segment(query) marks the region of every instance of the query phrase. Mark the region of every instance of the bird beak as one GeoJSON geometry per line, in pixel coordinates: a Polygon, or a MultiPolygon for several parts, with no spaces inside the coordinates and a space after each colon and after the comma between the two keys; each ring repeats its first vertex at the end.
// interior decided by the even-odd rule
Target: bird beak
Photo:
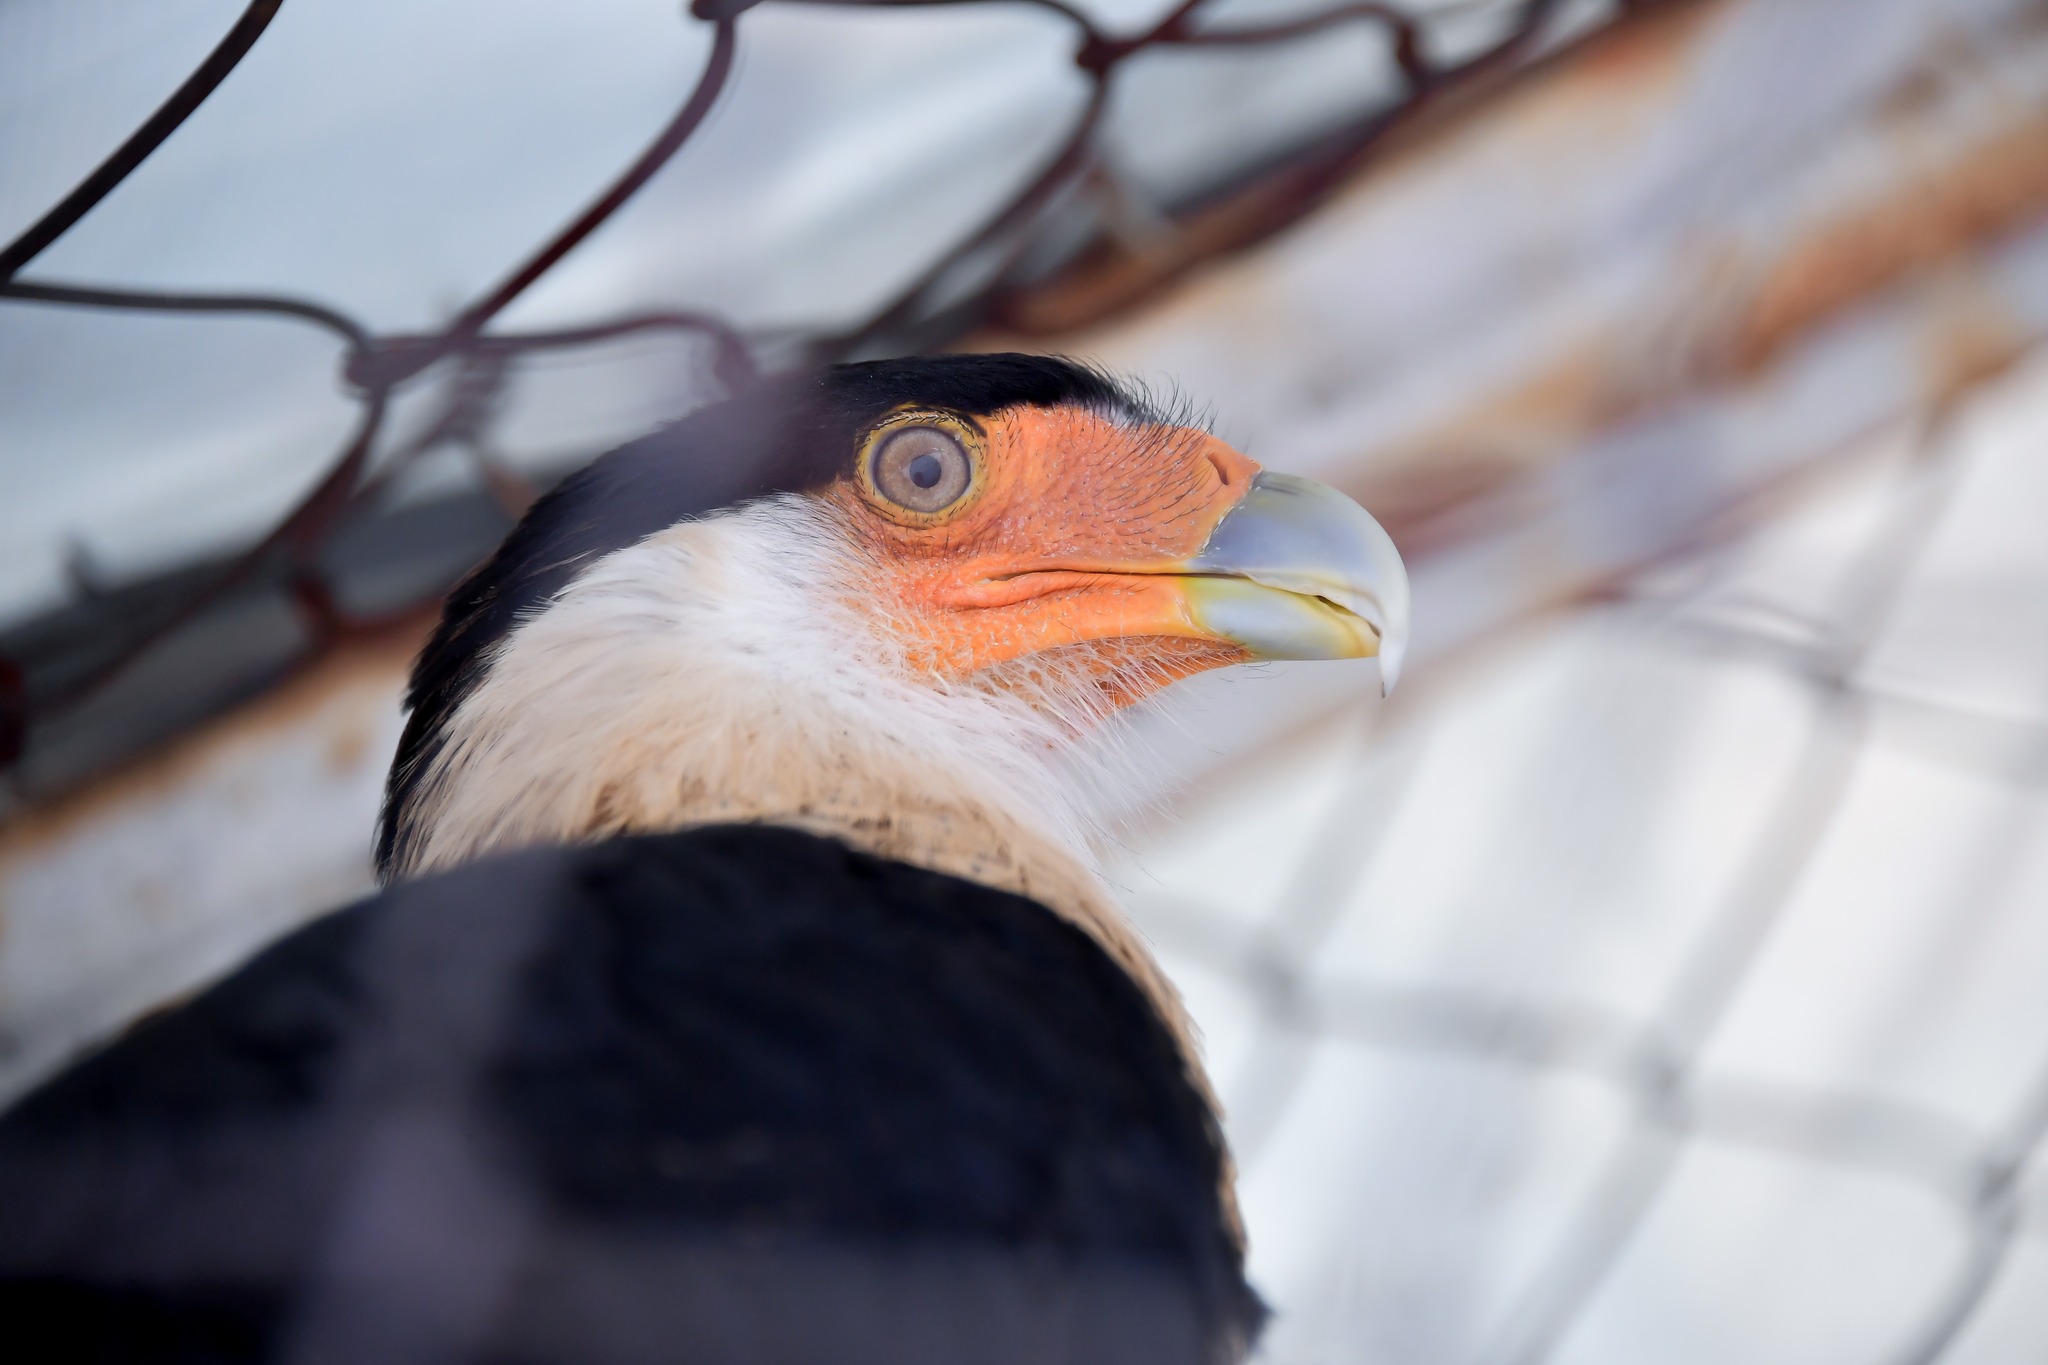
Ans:
{"type": "Polygon", "coordinates": [[[1183,562],[1184,590],[1195,621],[1206,633],[1235,642],[1261,660],[1378,657],[1384,695],[1398,679],[1408,643],[1410,592],[1406,569],[1388,533],[1356,502],[1325,485],[1290,475],[1260,470],[1246,495],[1221,519],[1198,554],[1183,562]]]}

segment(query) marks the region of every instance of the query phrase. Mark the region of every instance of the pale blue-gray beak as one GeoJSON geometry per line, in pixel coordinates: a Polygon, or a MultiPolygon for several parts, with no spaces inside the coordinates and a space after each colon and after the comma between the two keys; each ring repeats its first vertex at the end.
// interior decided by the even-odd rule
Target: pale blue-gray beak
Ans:
{"type": "Polygon", "coordinates": [[[1387,531],[1355,501],[1327,486],[1291,475],[1261,470],[1247,495],[1222,519],[1199,554],[1184,563],[1187,595],[1201,625],[1264,659],[1327,659],[1378,657],[1383,694],[1391,691],[1399,676],[1408,643],[1410,592],[1405,566],[1387,531]]]}

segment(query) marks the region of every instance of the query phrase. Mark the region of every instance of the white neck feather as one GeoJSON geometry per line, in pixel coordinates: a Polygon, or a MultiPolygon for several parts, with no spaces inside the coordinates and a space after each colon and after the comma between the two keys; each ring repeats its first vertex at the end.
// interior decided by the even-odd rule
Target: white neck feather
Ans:
{"type": "Polygon", "coordinates": [[[1100,878],[1091,846],[1101,830],[1104,797],[1131,761],[1092,678],[1042,661],[1001,681],[944,683],[912,669],[894,643],[914,632],[876,628],[881,602],[826,590],[868,579],[825,507],[788,495],[678,526],[600,560],[502,645],[485,678],[457,709],[412,813],[419,833],[406,875],[458,865],[496,849],[725,822],[774,822],[833,836],[866,850],[1031,896],[1088,930],[1153,993],[1177,1028],[1181,1008],[1100,878]]]}
{"type": "MultiPolygon", "coordinates": [[[[403,876],[458,865],[495,850],[736,821],[799,826],[873,853],[1027,895],[1091,934],[1145,992],[1180,1044],[1192,1082],[1215,1104],[1183,1004],[1101,878],[1093,851],[1115,790],[1145,789],[1094,675],[1039,659],[1005,679],[946,683],[915,671],[891,643],[915,632],[876,628],[877,601],[826,590],[868,578],[824,507],[789,495],[672,528],[598,562],[502,645],[485,678],[457,709],[411,813],[419,832],[403,876]]],[[[1232,1182],[1226,1173],[1223,1195],[1235,1223],[1232,1182]]]]}
{"type": "Polygon", "coordinates": [[[503,846],[726,820],[794,819],[811,823],[849,822],[870,845],[898,812],[940,808],[994,825],[1016,825],[1090,872],[1099,746],[1074,742],[1103,718],[1086,712],[1088,689],[1041,685],[1027,698],[1010,687],[941,683],[914,673],[892,643],[909,632],[875,628],[883,605],[830,591],[865,578],[823,508],[784,496],[669,530],[599,561],[501,645],[485,679],[457,709],[418,808],[424,836],[413,872],[448,866],[503,846]]]}

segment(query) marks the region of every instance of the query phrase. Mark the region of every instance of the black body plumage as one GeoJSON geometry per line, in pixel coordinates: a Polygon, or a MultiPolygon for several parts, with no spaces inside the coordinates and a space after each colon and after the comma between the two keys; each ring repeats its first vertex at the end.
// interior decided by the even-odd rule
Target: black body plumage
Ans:
{"type": "Polygon", "coordinates": [[[33,1093],[0,1122],[0,1322],[45,1360],[252,1361],[1203,1362],[1235,1358],[1259,1318],[1218,1203],[1222,1156],[1215,1123],[1148,1000],[1091,939],[1032,901],[786,829],[721,827],[501,857],[395,888],[296,932],[190,1003],[141,1023],[121,1041],[33,1093]]]}
{"type": "MultiPolygon", "coordinates": [[[[588,1362],[1205,1365],[1242,1358],[1261,1318],[1225,1208],[1226,1159],[1215,1119],[1158,1007],[1095,940],[1041,903],[786,828],[733,825],[504,855],[393,888],[292,934],[198,997],[149,1019],[0,1116],[0,1322],[47,1361],[588,1362]]],[[[677,523],[776,492],[812,492],[849,475],[864,431],[906,404],[977,418],[1020,405],[1081,407],[1140,425],[1162,421],[1141,396],[1074,362],[1015,354],[883,361],[779,378],[602,457],[539,500],[494,556],[455,590],[410,679],[410,717],[388,784],[377,855],[386,876],[406,865],[413,803],[452,715],[496,661],[497,646],[598,559],[677,523]]]]}

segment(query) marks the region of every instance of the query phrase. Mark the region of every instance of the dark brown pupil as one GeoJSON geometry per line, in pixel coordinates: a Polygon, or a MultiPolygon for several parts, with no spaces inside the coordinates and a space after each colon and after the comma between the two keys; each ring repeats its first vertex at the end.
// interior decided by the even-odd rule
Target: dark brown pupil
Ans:
{"type": "Polygon", "coordinates": [[[957,438],[936,426],[916,425],[897,429],[883,438],[873,455],[870,470],[874,488],[886,500],[909,511],[927,515],[938,513],[961,499],[972,487],[973,469],[971,459],[957,438]]]}

